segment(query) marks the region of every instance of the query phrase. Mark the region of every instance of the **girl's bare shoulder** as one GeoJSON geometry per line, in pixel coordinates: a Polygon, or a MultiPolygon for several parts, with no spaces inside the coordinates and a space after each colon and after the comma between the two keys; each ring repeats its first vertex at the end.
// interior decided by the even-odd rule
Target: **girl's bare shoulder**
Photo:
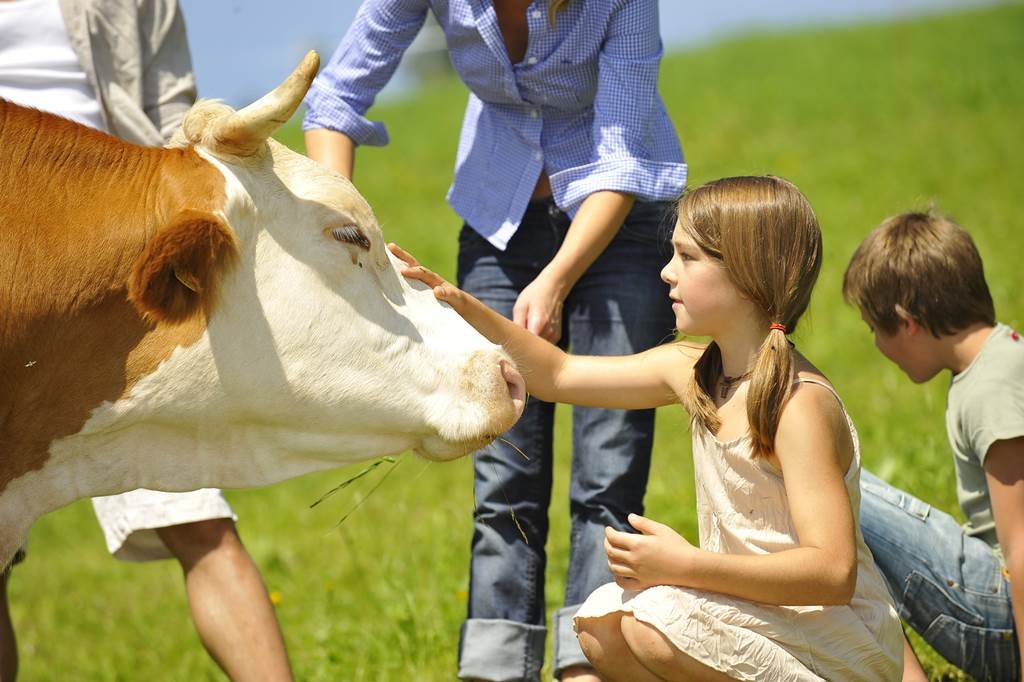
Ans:
{"type": "Polygon", "coordinates": [[[837,398],[838,392],[828,377],[809,360],[799,353],[794,353],[795,366],[794,371],[795,382],[791,390],[790,396],[782,411],[780,418],[780,430],[794,428],[802,431],[813,424],[824,426],[830,430],[847,430],[845,413],[842,404],[837,398]]]}
{"type": "Polygon", "coordinates": [[[827,376],[803,356],[797,355],[794,375],[799,380],[793,385],[789,398],[783,408],[776,437],[776,447],[786,450],[793,448],[814,450],[828,446],[835,453],[843,471],[848,466],[852,453],[852,443],[848,420],[844,408],[827,376]]]}

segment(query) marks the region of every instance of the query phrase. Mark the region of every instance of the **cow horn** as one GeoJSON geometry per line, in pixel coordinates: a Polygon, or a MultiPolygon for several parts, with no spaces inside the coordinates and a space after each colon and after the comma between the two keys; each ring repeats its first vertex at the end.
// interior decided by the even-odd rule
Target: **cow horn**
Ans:
{"type": "Polygon", "coordinates": [[[230,153],[241,155],[250,155],[256,152],[267,138],[290,118],[298,107],[316,75],[319,67],[319,55],[310,50],[292,73],[272,91],[251,104],[236,112],[215,122],[212,134],[217,146],[230,153]]]}

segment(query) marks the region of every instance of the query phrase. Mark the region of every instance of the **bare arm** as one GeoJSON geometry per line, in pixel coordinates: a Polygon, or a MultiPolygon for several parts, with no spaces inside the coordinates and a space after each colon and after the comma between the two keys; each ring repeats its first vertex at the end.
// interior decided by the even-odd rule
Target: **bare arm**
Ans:
{"type": "Polygon", "coordinates": [[[308,157],[352,180],[355,145],[383,146],[388,143],[387,131],[382,123],[370,121],[365,116],[379,93],[391,79],[402,57],[421,29],[429,12],[428,0],[368,0],[362,2],[342,41],[311,86],[305,98],[307,110],[303,125],[308,157]]]}
{"type": "Polygon", "coordinates": [[[668,344],[632,356],[600,357],[570,355],[548,342],[510,321],[416,262],[412,256],[392,243],[390,250],[409,265],[401,273],[407,277],[421,281],[432,287],[437,298],[448,304],[482,334],[494,343],[502,345],[515,361],[527,384],[527,390],[536,397],[546,401],[610,408],[637,409],[654,407],[678,402],[677,393],[688,379],[694,363],[703,351],[703,346],[695,344],[668,344]]]}
{"type": "Polygon", "coordinates": [[[582,275],[612,241],[634,203],[633,195],[610,191],[600,191],[592,193],[583,201],[557,253],[532,282],[521,292],[513,309],[513,322],[554,343],[561,337],[562,305],[569,292],[582,275]]]}
{"type": "MultiPolygon", "coordinates": [[[[1024,661],[1024,637],[1019,636],[1024,632],[1024,436],[1012,439],[995,441],[988,450],[984,464],[998,540],[1003,553],[1010,579],[1010,595],[1020,650],[1019,660],[1024,661]]],[[[1018,671],[1018,679],[1024,679],[1024,671],[1018,671]]]]}
{"type": "Polygon", "coordinates": [[[305,132],[304,136],[307,156],[328,168],[337,172],[351,181],[353,177],[355,150],[356,146],[352,139],[343,133],[326,129],[310,129],[305,132]]]}
{"type": "Polygon", "coordinates": [[[776,438],[776,454],[784,471],[787,496],[800,545],[795,548],[764,555],[740,555],[711,552],[695,548],[670,528],[642,517],[630,516],[630,523],[644,534],[638,535],[606,529],[606,549],[612,571],[621,586],[634,589],[660,584],[674,584],[727,594],[763,603],[786,605],[846,604],[851,599],[856,583],[857,560],[853,514],[844,481],[844,462],[848,465],[853,446],[840,430],[848,428],[833,395],[814,385],[799,385],[785,408],[776,438]]]}

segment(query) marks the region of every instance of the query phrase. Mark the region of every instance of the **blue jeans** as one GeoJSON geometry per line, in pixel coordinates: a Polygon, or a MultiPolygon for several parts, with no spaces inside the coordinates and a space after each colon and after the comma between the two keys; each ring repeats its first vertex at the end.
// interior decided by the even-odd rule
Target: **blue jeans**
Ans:
{"type": "MultiPolygon", "coordinates": [[[[554,405],[530,398],[520,421],[504,436],[530,458],[499,441],[475,453],[475,516],[470,573],[468,616],[460,634],[459,677],[492,680],[537,680],[543,663],[546,631],[544,585],[549,504],[551,499],[554,405]]],[[[654,410],[626,411],[576,407],[573,412],[573,453],[570,488],[571,544],[564,607],[553,616],[556,674],[572,665],[589,665],[571,628],[571,617],[590,592],[612,579],[603,548],[603,529],[607,525],[626,530],[629,512],[642,513],[654,428],[654,410]]],[[[585,355],[624,355],[641,351],[673,338],[674,320],[660,270],[668,258],[666,217],[671,204],[637,203],[613,241],[574,286],[564,305],[562,346],[585,355]]],[[[531,202],[520,227],[503,253],[466,225],[459,236],[458,285],[510,319],[517,296],[555,255],[569,227],[569,218],[549,201],[531,202]]]]}
{"type": "Polygon", "coordinates": [[[1008,583],[1000,561],[988,544],[979,538],[967,536],[953,518],[879,479],[865,470],[861,479],[861,526],[863,535],[886,581],[902,618],[948,661],[978,680],[1017,680],[1020,664],[1008,583]]]}

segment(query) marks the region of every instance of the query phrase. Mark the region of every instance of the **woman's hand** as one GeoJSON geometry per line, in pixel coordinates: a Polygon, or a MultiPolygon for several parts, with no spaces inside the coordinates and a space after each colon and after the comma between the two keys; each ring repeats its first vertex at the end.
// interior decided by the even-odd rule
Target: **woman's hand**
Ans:
{"type": "Polygon", "coordinates": [[[407,265],[401,270],[400,274],[408,278],[420,281],[432,288],[434,294],[437,299],[447,303],[457,309],[459,304],[464,302],[466,295],[462,290],[448,282],[437,274],[421,265],[412,255],[394,243],[388,243],[388,250],[407,265]]]}
{"type": "Polygon", "coordinates": [[[513,322],[531,332],[552,343],[557,343],[562,335],[562,321],[563,303],[565,296],[564,286],[553,277],[547,275],[543,272],[521,292],[513,308],[513,322]]]}
{"type": "Polygon", "coordinates": [[[608,563],[618,585],[624,589],[639,590],[656,585],[682,585],[681,576],[685,576],[689,564],[699,550],[671,528],[665,525],[635,514],[629,514],[628,522],[641,533],[640,535],[619,531],[607,526],[605,530],[605,548],[608,558],[608,563]]]}

